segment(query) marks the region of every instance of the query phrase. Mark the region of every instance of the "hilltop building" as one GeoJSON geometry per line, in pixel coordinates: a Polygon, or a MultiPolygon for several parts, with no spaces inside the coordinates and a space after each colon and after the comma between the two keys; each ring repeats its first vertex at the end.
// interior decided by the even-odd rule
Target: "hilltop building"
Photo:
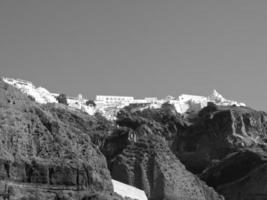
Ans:
{"type": "MultiPolygon", "coordinates": [[[[163,103],[169,103],[173,105],[178,113],[185,114],[193,112],[197,112],[204,107],[207,106],[208,102],[212,102],[217,105],[228,106],[236,105],[234,106],[247,106],[243,103],[241,103],[234,101],[225,99],[224,97],[215,90],[214,90],[212,94],[208,97],[185,94],[183,94],[176,98],[172,96],[168,96],[163,99],[158,99],[155,97],[146,97],[143,99],[136,99],[132,96],[121,96],[101,95],[97,95],[94,100],[95,106],[86,105],[87,99],[80,94],[76,97],[71,97],[67,96],[67,101],[68,105],[71,109],[75,109],[82,110],[92,116],[95,112],[100,112],[109,119],[116,119],[116,113],[122,108],[130,104],[138,106],[136,107],[141,109],[152,108],[160,108],[163,103]]],[[[35,87],[31,82],[18,79],[7,78],[3,78],[3,81],[17,88],[26,94],[34,98],[36,102],[43,104],[50,103],[58,103],[57,98],[59,94],[50,92],[46,89],[42,87],[35,87]]]]}
{"type": "Polygon", "coordinates": [[[117,96],[101,95],[97,95],[95,101],[96,99],[96,102],[108,104],[114,103],[125,102],[129,102],[129,103],[133,101],[134,99],[134,97],[130,96],[117,96]]]}
{"type": "Polygon", "coordinates": [[[33,86],[32,82],[24,80],[19,79],[15,79],[6,77],[3,77],[3,80],[7,83],[11,85],[19,87],[20,86],[33,86]]]}

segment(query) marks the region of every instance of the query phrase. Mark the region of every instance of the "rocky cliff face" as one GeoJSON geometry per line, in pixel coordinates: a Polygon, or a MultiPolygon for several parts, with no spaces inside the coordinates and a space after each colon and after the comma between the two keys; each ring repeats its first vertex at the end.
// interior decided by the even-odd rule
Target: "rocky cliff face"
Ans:
{"type": "MultiPolygon", "coordinates": [[[[115,154],[109,156],[109,160],[110,170],[113,178],[120,181],[137,187],[144,190],[149,198],[152,200],[159,200],[164,199],[168,200],[181,199],[204,200],[213,199],[223,199],[223,197],[217,194],[213,189],[209,187],[197,177],[186,170],[184,166],[171,151],[169,146],[173,146],[176,142],[169,142],[175,140],[174,135],[176,132],[178,126],[181,126],[181,122],[179,116],[172,112],[172,108],[170,107],[158,110],[150,110],[134,113],[124,111],[118,115],[118,125],[124,128],[119,138],[117,137],[117,143],[121,144],[124,142],[125,146],[121,146],[121,150],[114,149],[115,154]],[[120,138],[125,137],[124,141],[120,138]]],[[[112,139],[106,141],[106,146],[115,147],[116,139],[114,136],[112,139]]]]}
{"type": "Polygon", "coordinates": [[[194,120],[193,124],[182,130],[178,135],[177,155],[190,171],[195,173],[199,173],[201,178],[209,185],[215,188],[219,193],[224,195],[226,199],[233,200],[242,200],[246,199],[255,200],[267,198],[266,179],[266,167],[267,149],[266,138],[267,116],[265,112],[256,111],[250,108],[244,107],[221,107],[210,105],[204,108],[194,120]]]}
{"type": "Polygon", "coordinates": [[[267,165],[266,163],[256,168],[245,176],[235,181],[221,186],[217,188],[217,190],[223,193],[226,199],[233,200],[263,200],[267,199],[267,175],[266,177],[267,171],[267,165]]]}
{"type": "Polygon", "coordinates": [[[117,117],[116,126],[100,115],[89,116],[81,111],[72,109],[60,104],[38,104],[31,98],[26,96],[16,89],[0,81],[0,195],[20,200],[46,199],[56,200],[123,199],[113,193],[111,177],[124,183],[132,185],[144,190],[150,200],[172,200],[176,199],[193,200],[215,200],[219,199],[234,200],[262,200],[267,198],[267,179],[266,175],[267,145],[267,114],[247,107],[225,106],[217,106],[211,103],[197,113],[187,113],[186,117],[178,113],[173,105],[166,103],[159,109],[141,109],[129,106],[121,111],[117,117]]]}
{"type": "Polygon", "coordinates": [[[230,154],[225,158],[212,166],[206,169],[201,175],[202,180],[206,181],[210,185],[216,188],[216,190],[223,194],[226,199],[233,200],[261,200],[266,199],[267,195],[267,191],[266,164],[267,157],[266,152],[261,149],[255,149],[253,150],[245,150],[230,154]]]}
{"type": "Polygon", "coordinates": [[[152,200],[160,200],[164,199],[168,200],[181,199],[209,200],[216,199],[223,199],[222,197],[195,176],[186,170],[184,166],[180,163],[168,147],[167,143],[162,138],[154,136],[145,136],[130,144],[111,162],[111,169],[112,177],[118,180],[145,190],[148,197],[152,200]]]}
{"type": "Polygon", "coordinates": [[[49,199],[53,200],[84,199],[121,199],[113,195],[113,189],[110,176],[104,156],[92,142],[91,139],[94,131],[97,131],[98,125],[94,118],[80,112],[68,110],[62,105],[42,105],[37,104],[16,89],[0,81],[0,173],[0,193],[10,197],[10,199],[49,199]]]}
{"type": "Polygon", "coordinates": [[[178,136],[177,155],[186,165],[191,171],[198,173],[202,171],[208,166],[217,160],[220,160],[230,153],[242,150],[248,148],[252,149],[258,147],[264,147],[266,139],[267,115],[263,112],[259,112],[246,107],[222,107],[211,105],[201,110],[193,123],[186,128],[179,132],[178,136]]]}
{"type": "MultiPolygon", "coordinates": [[[[188,198],[193,198],[187,190],[188,193],[183,193],[180,188],[183,183],[183,176],[179,177],[183,165],[176,158],[177,158],[185,165],[186,169],[197,175],[210,186],[214,187],[217,192],[225,196],[225,198],[231,200],[242,199],[266,199],[267,195],[266,191],[266,177],[260,174],[265,173],[267,153],[266,137],[267,117],[265,112],[257,111],[247,107],[225,106],[217,106],[211,103],[198,113],[184,118],[173,110],[173,108],[169,105],[160,109],[147,109],[140,111],[134,109],[128,108],[118,116],[118,125],[129,128],[124,131],[124,135],[128,135],[131,142],[121,148],[117,155],[108,159],[111,163],[110,166],[112,175],[117,179],[144,189],[149,196],[156,199],[154,195],[172,199],[184,198],[163,185],[171,185],[174,191],[180,191],[179,194],[183,194],[188,198]],[[158,189],[156,183],[161,183],[162,185],[158,189]],[[155,159],[158,157],[163,158],[172,158],[170,159],[155,159]],[[173,194],[172,198],[165,194],[173,194]],[[160,137],[162,141],[155,139],[160,137]],[[179,180],[175,185],[175,180],[179,180]],[[171,177],[166,174],[172,174],[171,177]]],[[[186,183],[192,181],[191,191],[196,191],[203,187],[202,183],[198,185],[189,178],[186,183]]],[[[204,198],[208,198],[215,199],[220,197],[212,195],[204,198]]],[[[202,198],[199,193],[196,192],[198,198],[202,198]]],[[[191,177],[193,175],[186,172],[187,176],[191,177]]],[[[205,187],[207,191],[211,191],[205,187]]]]}

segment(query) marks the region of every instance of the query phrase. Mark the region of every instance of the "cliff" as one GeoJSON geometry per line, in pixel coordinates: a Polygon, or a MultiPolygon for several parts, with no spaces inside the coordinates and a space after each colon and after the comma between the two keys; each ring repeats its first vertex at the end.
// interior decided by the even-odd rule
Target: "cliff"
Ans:
{"type": "MultiPolygon", "coordinates": [[[[124,199],[113,192],[113,183],[117,184],[116,180],[129,185],[118,183],[117,188],[127,196],[127,187],[130,193],[141,192],[135,197],[141,199],[146,198],[144,192],[150,200],[172,200],[176,199],[207,200],[225,199],[230,200],[251,200],[266,199],[267,195],[266,161],[267,157],[267,114],[248,107],[210,103],[198,112],[189,112],[185,115],[178,113],[175,105],[168,103],[163,103],[160,108],[151,108],[138,105],[131,105],[119,110],[115,122],[108,120],[100,114],[89,115],[81,110],[72,108],[58,103],[38,104],[33,98],[22,93],[16,89],[0,80],[0,195],[9,197],[10,199],[37,200],[49,199],[53,200],[124,199]],[[134,186],[138,189],[128,186],[134,186]]],[[[212,101],[225,102],[219,94],[214,93],[212,101]]]]}
{"type": "Polygon", "coordinates": [[[117,131],[117,136],[114,134],[112,138],[108,138],[105,142],[105,149],[111,149],[105,155],[107,156],[112,177],[117,180],[134,186],[144,190],[150,200],[159,200],[164,199],[168,200],[177,199],[214,200],[224,198],[218,194],[197,177],[185,169],[184,165],[178,160],[169,147],[174,145],[175,135],[177,128],[182,122],[172,105],[165,105],[163,109],[138,111],[135,113],[127,108],[119,113],[117,123],[122,128],[117,131]],[[166,130],[172,130],[172,132],[166,130]]]}
{"type": "Polygon", "coordinates": [[[267,197],[266,161],[267,155],[267,113],[246,107],[237,107],[233,106],[222,107],[211,104],[202,110],[194,118],[188,127],[179,132],[177,140],[177,156],[186,166],[189,170],[200,175],[200,178],[213,187],[228,200],[251,200],[266,199],[267,197]]]}
{"type": "MultiPolygon", "coordinates": [[[[184,164],[185,168],[196,175],[228,200],[239,200],[248,199],[253,200],[264,199],[267,197],[266,188],[267,179],[264,175],[266,168],[267,149],[266,140],[267,114],[261,111],[257,111],[248,107],[226,106],[218,106],[210,102],[207,107],[203,108],[200,112],[189,115],[185,118],[177,112],[172,105],[166,104],[161,109],[147,109],[141,110],[130,107],[125,108],[118,116],[117,124],[123,127],[128,127],[120,135],[125,135],[124,146],[122,141],[120,141],[120,149],[117,149],[117,154],[109,159],[112,176],[118,179],[143,189],[153,199],[154,191],[158,192],[156,196],[160,195],[169,198],[165,193],[165,188],[168,194],[174,194],[164,186],[159,189],[154,190],[156,184],[152,182],[157,176],[158,180],[163,180],[162,185],[171,180],[180,180],[178,185],[171,183],[174,188],[177,187],[175,191],[180,191],[179,186],[182,182],[183,178],[179,176],[179,172],[184,164]],[[163,171],[160,179],[154,171],[159,172],[156,166],[167,167],[163,171]],[[157,160],[158,157],[163,158],[172,158],[168,159],[157,160]],[[156,138],[161,138],[161,141],[156,142],[156,138]],[[128,136],[128,144],[125,143],[127,136],[128,136]],[[146,172],[148,172],[153,171],[152,175],[146,172]],[[171,176],[165,175],[170,172],[171,176]],[[176,158],[172,156],[176,154],[176,158]],[[163,178],[167,177],[167,181],[163,178]]],[[[196,190],[204,186],[201,184],[196,186],[193,182],[191,189],[196,190]]],[[[188,198],[191,197],[187,192],[188,198]]],[[[193,174],[187,174],[189,177],[193,174]]],[[[200,194],[197,198],[201,198],[200,194]]],[[[176,196],[177,199],[182,198],[176,196]]]]}
{"type": "Polygon", "coordinates": [[[50,104],[42,105],[36,103],[16,89],[0,80],[0,145],[0,192],[6,195],[11,199],[49,199],[54,200],[81,199],[119,199],[121,198],[113,194],[113,188],[109,171],[106,163],[105,158],[96,145],[92,143],[91,138],[93,131],[98,129],[98,124],[95,119],[84,113],[70,110],[63,105],[50,104]]]}
{"type": "Polygon", "coordinates": [[[213,104],[210,105],[201,110],[188,127],[180,131],[177,137],[177,155],[186,165],[191,171],[198,173],[202,171],[214,161],[223,159],[224,157],[233,152],[240,151],[246,149],[263,148],[266,144],[266,137],[267,117],[266,113],[254,110],[247,107],[241,107],[229,106],[225,107],[221,106],[216,106],[213,104]]]}

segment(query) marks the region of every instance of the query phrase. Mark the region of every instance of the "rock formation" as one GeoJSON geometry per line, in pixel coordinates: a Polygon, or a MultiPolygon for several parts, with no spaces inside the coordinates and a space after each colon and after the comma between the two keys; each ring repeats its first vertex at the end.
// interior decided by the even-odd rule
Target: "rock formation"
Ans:
{"type": "Polygon", "coordinates": [[[265,146],[266,136],[267,115],[263,112],[259,112],[247,107],[223,106],[215,106],[214,104],[210,104],[209,106],[201,110],[198,115],[194,117],[193,124],[189,125],[186,129],[184,129],[178,134],[177,155],[186,166],[192,171],[198,173],[200,172],[214,161],[223,159],[227,154],[247,148],[252,148],[261,146],[265,146]]]}
{"type": "Polygon", "coordinates": [[[127,146],[122,153],[117,156],[111,163],[111,172],[113,178],[125,183],[136,186],[141,189],[144,189],[148,197],[152,200],[160,200],[164,199],[168,200],[181,199],[210,200],[223,199],[213,189],[208,187],[205,183],[201,181],[195,176],[186,170],[184,166],[179,162],[175,156],[170,150],[166,142],[162,138],[154,136],[145,136],[127,146]]]}
{"type": "Polygon", "coordinates": [[[81,112],[68,110],[64,105],[41,105],[36,103],[16,89],[0,80],[0,144],[0,194],[7,195],[12,199],[43,199],[59,200],[78,199],[122,199],[114,194],[110,174],[104,157],[95,145],[91,141],[91,134],[98,126],[94,119],[88,115],[81,112]]]}
{"type": "MultiPolygon", "coordinates": [[[[114,193],[111,177],[122,182],[136,187],[141,190],[127,186],[128,190],[139,191],[141,195],[135,195],[141,200],[144,196],[144,191],[150,200],[202,200],[217,200],[221,199],[232,200],[262,200],[267,198],[267,143],[267,114],[261,111],[257,111],[225,99],[215,90],[211,96],[204,99],[208,106],[202,108],[202,98],[200,98],[200,107],[192,112],[184,114],[178,113],[173,99],[161,104],[160,108],[139,104],[116,108],[116,121],[109,121],[99,113],[92,115],[85,110],[56,103],[38,104],[35,98],[27,95],[0,80],[0,196],[21,200],[50,200],[87,200],[92,199],[101,200],[124,199],[114,193]]],[[[38,89],[43,100],[49,92],[44,89],[38,89]]],[[[185,101],[193,96],[183,95],[185,101]]],[[[25,82],[26,86],[33,87],[31,83],[25,82]]],[[[121,188],[125,195],[125,188],[121,188]]],[[[118,182],[119,187],[124,186],[118,182]]]]}
{"type": "MultiPolygon", "coordinates": [[[[172,106],[167,106],[163,109],[158,111],[162,113],[154,120],[150,117],[157,113],[150,112],[149,110],[136,113],[138,114],[131,114],[130,112],[124,111],[119,115],[117,123],[121,126],[126,127],[119,137],[117,137],[117,144],[126,144],[119,150],[117,149],[116,153],[108,157],[111,174],[113,178],[122,182],[144,189],[150,200],[159,200],[164,199],[168,200],[181,199],[194,199],[198,200],[203,199],[207,200],[210,199],[223,199],[223,197],[217,194],[213,189],[209,187],[196,176],[186,170],[184,166],[170,150],[168,140],[175,139],[170,135],[164,132],[171,121],[164,117],[164,114],[178,123],[179,119],[175,117],[175,113],[171,114],[172,106]],[[166,120],[166,127],[161,125],[158,121],[166,120]],[[122,142],[122,135],[125,138],[122,142]],[[144,116],[149,116],[148,119],[144,116]],[[128,143],[126,142],[128,137],[128,143]]],[[[106,142],[111,144],[105,146],[110,146],[116,142],[116,138],[112,138],[113,140],[107,140],[106,142]]]]}
{"type": "MultiPolygon", "coordinates": [[[[141,111],[137,109],[129,107],[125,108],[123,112],[118,115],[117,124],[130,130],[124,130],[124,134],[128,133],[133,139],[126,145],[116,152],[118,156],[112,157],[110,166],[112,175],[117,179],[144,189],[150,197],[153,197],[153,189],[154,185],[151,177],[145,169],[154,169],[151,164],[156,165],[157,161],[152,155],[164,154],[163,149],[170,148],[163,158],[167,157],[174,154],[186,167],[190,171],[196,174],[210,186],[214,187],[218,193],[224,195],[226,199],[234,200],[237,199],[265,199],[267,195],[265,186],[266,184],[266,177],[261,175],[266,168],[267,148],[266,142],[267,122],[267,113],[254,110],[248,107],[224,106],[218,106],[211,102],[207,106],[198,113],[190,115],[185,119],[170,105],[166,104],[160,109],[146,109],[141,111]],[[157,137],[163,139],[167,142],[154,142],[157,137]],[[156,145],[161,144],[160,148],[156,145]]],[[[164,166],[171,165],[168,161],[163,160],[157,163],[164,163],[164,166]]],[[[175,175],[167,180],[175,179],[175,175]]],[[[171,162],[176,162],[174,157],[171,162]]],[[[173,167],[165,167],[170,170],[173,167]]],[[[177,171],[172,174],[179,174],[177,171]]],[[[163,190],[160,195],[164,194],[163,190]]],[[[180,168],[176,166],[176,170],[180,168]]]]}
{"type": "Polygon", "coordinates": [[[255,149],[253,150],[243,150],[229,155],[225,158],[206,169],[201,175],[201,179],[207,182],[207,184],[216,188],[216,190],[223,194],[227,200],[240,200],[247,199],[251,200],[266,199],[267,195],[266,185],[267,185],[266,169],[267,161],[267,156],[266,152],[261,149],[255,149]]]}
{"type": "Polygon", "coordinates": [[[267,115],[265,112],[257,111],[247,107],[237,107],[233,106],[222,107],[211,104],[205,108],[191,121],[192,123],[178,134],[177,152],[177,156],[186,166],[189,170],[195,173],[199,173],[201,178],[209,185],[213,187],[228,200],[242,200],[247,199],[251,200],[266,199],[267,195],[266,185],[267,181],[265,174],[266,170],[267,146],[266,142],[267,136],[267,115]]]}

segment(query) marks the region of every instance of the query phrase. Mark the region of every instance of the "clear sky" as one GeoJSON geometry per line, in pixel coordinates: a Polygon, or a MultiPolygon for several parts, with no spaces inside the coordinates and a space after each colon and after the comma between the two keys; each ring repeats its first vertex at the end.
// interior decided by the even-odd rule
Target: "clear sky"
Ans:
{"type": "Polygon", "coordinates": [[[255,108],[267,110],[267,94],[266,90],[267,72],[267,1],[246,0],[102,0],[5,0],[0,0],[0,74],[4,76],[25,79],[42,86],[53,92],[62,92],[75,96],[81,93],[86,97],[93,98],[97,94],[132,95],[137,98],[147,96],[165,97],[167,95],[177,96],[183,93],[202,95],[208,95],[215,88],[227,98],[242,101],[255,108]]]}

